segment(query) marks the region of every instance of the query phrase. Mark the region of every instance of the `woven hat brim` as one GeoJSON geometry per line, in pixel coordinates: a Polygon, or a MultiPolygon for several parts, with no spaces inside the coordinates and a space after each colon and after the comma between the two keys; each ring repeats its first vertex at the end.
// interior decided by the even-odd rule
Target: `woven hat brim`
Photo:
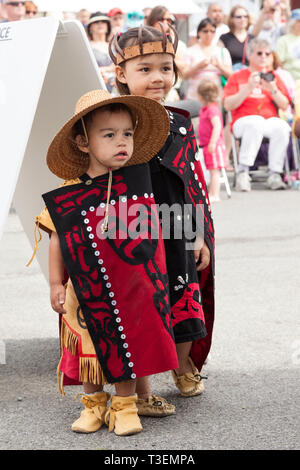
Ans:
{"type": "Polygon", "coordinates": [[[125,166],[130,166],[138,164],[147,163],[162,147],[168,137],[170,126],[168,114],[164,107],[154,100],[142,96],[132,95],[123,95],[121,96],[104,99],[89,106],[69,119],[56,135],[50,145],[47,154],[47,163],[50,170],[57,176],[63,179],[70,179],[78,177],[87,171],[89,164],[89,159],[87,155],[80,151],[76,145],[72,140],[72,129],[76,122],[90,112],[98,108],[114,103],[122,103],[128,106],[137,120],[137,126],[134,133],[134,150],[132,156],[125,166]]]}

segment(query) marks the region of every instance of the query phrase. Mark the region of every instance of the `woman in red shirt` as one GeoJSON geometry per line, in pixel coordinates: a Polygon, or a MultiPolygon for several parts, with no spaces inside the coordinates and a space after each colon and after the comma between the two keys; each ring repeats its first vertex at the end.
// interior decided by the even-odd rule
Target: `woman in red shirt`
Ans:
{"type": "Polygon", "coordinates": [[[283,189],[285,186],[281,178],[285,157],[290,135],[290,126],[278,116],[278,109],[286,110],[290,102],[289,94],[284,84],[276,73],[267,74],[271,50],[268,42],[260,39],[254,39],[249,44],[248,53],[249,67],[233,74],[229,79],[224,89],[223,97],[225,109],[231,112],[232,120],[231,127],[235,137],[241,139],[241,144],[239,156],[239,172],[237,178],[236,190],[245,191],[250,191],[249,167],[253,165],[264,137],[269,138],[268,164],[270,173],[266,185],[271,189],[283,189]]]}

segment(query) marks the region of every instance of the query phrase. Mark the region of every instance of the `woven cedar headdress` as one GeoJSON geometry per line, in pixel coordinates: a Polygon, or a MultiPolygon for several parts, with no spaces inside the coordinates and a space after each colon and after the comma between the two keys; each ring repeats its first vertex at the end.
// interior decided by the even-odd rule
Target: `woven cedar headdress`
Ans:
{"type": "Polygon", "coordinates": [[[170,24],[169,27],[172,31],[174,36],[173,41],[170,34],[166,33],[162,23],[159,22],[162,34],[162,39],[156,39],[151,42],[143,42],[143,32],[146,28],[141,25],[138,30],[138,36],[137,34],[138,43],[135,45],[129,46],[122,49],[119,44],[120,37],[121,37],[123,33],[114,35],[109,44],[109,53],[111,58],[115,65],[119,65],[126,61],[142,55],[157,53],[168,53],[175,56],[178,44],[178,36],[176,31],[170,24]],[[115,54],[113,51],[114,48],[115,54]]]}

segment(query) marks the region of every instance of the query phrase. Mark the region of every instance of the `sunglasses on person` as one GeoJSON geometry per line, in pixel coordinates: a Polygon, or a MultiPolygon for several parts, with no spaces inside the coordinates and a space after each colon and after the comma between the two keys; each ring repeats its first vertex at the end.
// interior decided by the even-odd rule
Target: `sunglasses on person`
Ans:
{"type": "Polygon", "coordinates": [[[160,18],[158,21],[162,22],[167,21],[169,25],[170,23],[171,25],[175,23],[174,22],[172,18],[160,18]]]}
{"type": "Polygon", "coordinates": [[[237,16],[233,16],[233,18],[238,19],[244,19],[242,18],[248,19],[249,17],[249,15],[235,15],[237,16]]]}
{"type": "Polygon", "coordinates": [[[264,55],[268,57],[271,55],[271,52],[259,51],[257,51],[256,54],[257,56],[261,56],[264,55]]]}
{"type": "Polygon", "coordinates": [[[16,2],[12,1],[14,2],[7,2],[6,5],[8,5],[16,7],[22,5],[20,6],[24,6],[25,4],[25,0],[24,2],[20,1],[19,2],[15,1],[16,2]]]}
{"type": "Polygon", "coordinates": [[[215,29],[213,30],[201,29],[203,30],[198,31],[206,34],[208,33],[215,34],[216,30],[215,29]]]}

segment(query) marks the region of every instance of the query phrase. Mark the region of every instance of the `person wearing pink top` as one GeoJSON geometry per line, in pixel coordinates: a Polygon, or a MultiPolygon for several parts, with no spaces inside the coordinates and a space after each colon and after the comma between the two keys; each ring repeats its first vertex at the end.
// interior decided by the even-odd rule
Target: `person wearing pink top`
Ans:
{"type": "Polygon", "coordinates": [[[209,197],[211,202],[215,202],[220,201],[220,170],[226,166],[226,152],[223,128],[223,121],[218,102],[219,89],[215,83],[208,80],[200,82],[197,91],[199,100],[204,105],[199,112],[199,120],[198,131],[199,145],[202,147],[205,165],[210,174],[209,191],[209,197]]]}

